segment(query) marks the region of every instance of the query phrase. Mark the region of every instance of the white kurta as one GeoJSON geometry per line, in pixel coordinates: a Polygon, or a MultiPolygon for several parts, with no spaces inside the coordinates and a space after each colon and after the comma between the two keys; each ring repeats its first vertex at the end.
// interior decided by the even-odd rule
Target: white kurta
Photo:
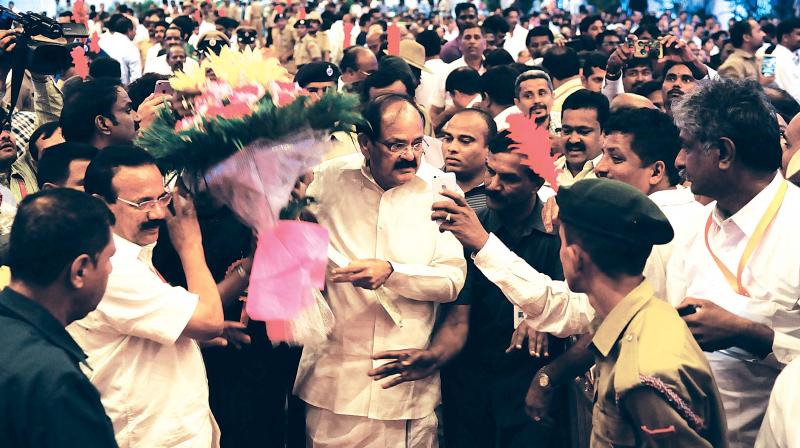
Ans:
{"type": "Polygon", "coordinates": [[[430,220],[433,193],[429,181],[440,171],[423,162],[416,177],[404,185],[384,191],[372,178],[361,154],[331,159],[319,167],[307,192],[318,203],[317,218],[329,231],[331,246],[350,260],[375,258],[390,261],[395,269],[384,286],[375,291],[358,288],[349,283],[327,283],[327,296],[336,321],[335,327],[327,343],[314,350],[304,349],[295,385],[295,393],[308,404],[342,415],[360,416],[380,420],[404,420],[425,418],[430,415],[440,400],[438,375],[386,389],[367,376],[366,372],[386,362],[371,360],[373,354],[387,350],[428,347],[438,303],[454,301],[464,284],[466,268],[462,247],[451,233],[439,233],[437,224],[430,220]]]}

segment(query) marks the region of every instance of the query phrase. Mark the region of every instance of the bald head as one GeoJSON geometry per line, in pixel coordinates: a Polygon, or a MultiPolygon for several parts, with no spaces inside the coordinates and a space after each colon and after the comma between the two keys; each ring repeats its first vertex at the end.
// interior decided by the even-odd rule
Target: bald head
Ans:
{"type": "Polygon", "coordinates": [[[621,93],[613,99],[610,105],[610,111],[615,112],[621,109],[629,108],[633,109],[642,108],[658,109],[651,100],[643,96],[630,93],[621,93]]]}

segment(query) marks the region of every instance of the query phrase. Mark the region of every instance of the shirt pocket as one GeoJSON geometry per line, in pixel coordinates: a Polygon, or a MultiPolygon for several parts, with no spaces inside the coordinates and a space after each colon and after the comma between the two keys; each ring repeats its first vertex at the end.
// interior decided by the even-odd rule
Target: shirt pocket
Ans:
{"type": "Polygon", "coordinates": [[[636,445],[636,441],[635,436],[628,422],[623,419],[617,410],[606,409],[596,403],[592,418],[593,432],[592,436],[593,442],[597,440],[601,446],[631,447],[636,445]]]}

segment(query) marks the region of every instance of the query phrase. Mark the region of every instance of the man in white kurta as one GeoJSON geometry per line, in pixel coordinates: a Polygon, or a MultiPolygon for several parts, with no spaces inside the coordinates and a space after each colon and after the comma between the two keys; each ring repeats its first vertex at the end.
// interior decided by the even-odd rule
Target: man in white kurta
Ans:
{"type": "Polygon", "coordinates": [[[320,166],[308,191],[318,205],[316,215],[320,224],[329,229],[331,247],[350,261],[338,261],[339,268],[330,272],[327,281],[327,298],[336,320],[332,335],[324,346],[304,349],[295,386],[295,393],[307,403],[307,429],[310,446],[341,447],[363,446],[421,447],[436,446],[436,419],[433,412],[440,400],[439,375],[387,389],[367,376],[367,372],[385,362],[371,359],[374,354],[387,350],[428,347],[438,303],[454,301],[464,283],[466,267],[461,246],[451,233],[440,233],[437,224],[430,219],[434,195],[430,182],[440,171],[422,161],[423,141],[422,116],[414,104],[397,95],[387,95],[372,103],[372,128],[376,134],[359,134],[362,153],[333,159],[320,166]]]}

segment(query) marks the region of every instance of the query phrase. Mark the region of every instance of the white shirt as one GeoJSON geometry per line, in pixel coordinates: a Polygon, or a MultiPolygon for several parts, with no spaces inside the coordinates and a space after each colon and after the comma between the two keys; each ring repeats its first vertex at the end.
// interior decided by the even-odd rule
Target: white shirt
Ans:
{"type": "Polygon", "coordinates": [[[415,99],[416,103],[429,110],[434,98],[442,84],[441,77],[443,73],[448,73],[447,68],[448,64],[437,58],[428,60],[423,65],[431,71],[430,73],[422,71],[420,83],[416,90],[415,99]]]}
{"type": "Polygon", "coordinates": [[[734,215],[726,219],[722,218],[714,203],[707,205],[701,224],[701,229],[681,252],[677,246],[667,268],[667,278],[670,288],[676,288],[675,294],[709,300],[737,315],[749,320],[767,325],[774,330],[773,352],[764,360],[737,348],[708,353],[709,362],[714,372],[726,412],[731,447],[752,447],[766,409],[770,391],[781,368],[800,354],[800,308],[797,301],[800,296],[800,238],[795,237],[800,215],[800,188],[790,184],[778,213],[744,269],[742,282],[750,297],[735,293],[711,257],[706,246],[704,227],[708,216],[712,215],[712,224],[709,230],[708,243],[715,254],[735,274],[739,261],[754,231],[783,180],[778,172],[772,182],[734,215]]]}
{"type": "Polygon", "coordinates": [[[776,57],[776,62],[775,83],[782,89],[788,92],[796,101],[800,102],[800,51],[791,52],[789,49],[781,45],[777,45],[772,54],[776,57]]]}
{"type": "MultiPolygon", "coordinates": [[[[572,292],[566,282],[553,280],[544,274],[538,272],[510,250],[491,234],[489,241],[474,257],[475,264],[489,280],[497,285],[511,302],[526,312],[528,323],[539,331],[553,334],[560,337],[587,332],[596,314],[586,295],[572,292]]],[[[674,244],[679,243],[684,244],[697,227],[687,223],[697,223],[703,209],[702,205],[696,202],[688,189],[658,191],[650,196],[667,217],[675,230],[676,238],[666,245],[655,247],[645,266],[644,274],[659,297],[666,299],[665,270],[672,255],[674,244]]]]}
{"type": "Polygon", "coordinates": [[[769,400],[769,404],[755,443],[755,448],[800,448],[800,427],[797,423],[800,416],[800,401],[796,398],[800,396],[800,360],[795,360],[788,364],[777,378],[769,400]]]}
{"type": "Polygon", "coordinates": [[[384,286],[375,291],[358,288],[349,283],[327,283],[327,297],[336,322],[327,343],[313,349],[304,348],[295,384],[295,394],[309,404],[339,414],[358,416],[381,420],[402,420],[423,418],[431,414],[440,400],[439,375],[386,389],[366,375],[368,371],[386,362],[371,360],[373,354],[387,350],[428,347],[438,303],[454,301],[464,284],[466,268],[462,247],[452,234],[439,232],[437,224],[429,219],[434,193],[430,185],[432,177],[443,173],[423,162],[416,176],[405,184],[385,191],[373,181],[362,155],[355,154],[330,160],[318,167],[307,194],[316,198],[318,222],[329,230],[331,246],[350,260],[374,258],[391,261],[394,270],[384,286]]]}
{"type": "Polygon", "coordinates": [[[139,78],[142,74],[141,57],[138,49],[132,41],[125,35],[120,33],[115,32],[101,36],[98,43],[101,49],[111,57],[119,62],[121,67],[121,80],[124,85],[127,85],[139,78]]]}
{"type": "MultiPolygon", "coordinates": [[[[156,73],[169,76],[173,74],[173,70],[169,65],[166,60],[166,55],[161,55],[154,60],[152,64],[148,65],[147,69],[145,73],[156,73]]],[[[199,64],[194,58],[187,57],[183,65],[184,70],[189,70],[199,68],[199,64]]]]}
{"type": "Polygon", "coordinates": [[[498,132],[505,130],[509,128],[509,124],[507,123],[507,119],[510,115],[517,114],[523,114],[515,104],[505,109],[496,116],[495,115],[494,119],[498,132]]]}
{"type": "Polygon", "coordinates": [[[155,245],[141,247],[114,234],[116,253],[111,257],[112,269],[105,294],[96,309],[84,318],[69,325],[66,329],[86,353],[92,370],[85,372],[100,394],[105,410],[112,422],[117,442],[121,448],[181,447],[186,448],[219,446],[219,431],[209,406],[206,373],[199,347],[193,339],[181,336],[198,303],[198,296],[180,287],[173,287],[163,281],[152,266],[152,251],[155,245]]]}
{"type": "MultiPolygon", "coordinates": [[[[445,69],[441,73],[439,81],[439,86],[434,96],[431,100],[431,105],[442,108],[446,107],[446,99],[447,97],[445,88],[446,84],[446,80],[449,74],[456,69],[462,67],[467,67],[468,65],[462,55],[462,57],[446,65],[445,69]]],[[[478,71],[481,76],[486,72],[486,69],[482,62],[480,69],[478,71]]]]}
{"type": "Polygon", "coordinates": [[[149,48],[145,56],[144,69],[143,73],[147,73],[150,66],[154,63],[158,56],[158,53],[163,49],[161,43],[157,43],[149,48]]]}
{"type": "Polygon", "coordinates": [[[526,41],[528,30],[518,24],[517,24],[512,32],[508,34],[503,46],[503,47],[514,59],[516,61],[521,51],[526,49],[526,41]]]}

